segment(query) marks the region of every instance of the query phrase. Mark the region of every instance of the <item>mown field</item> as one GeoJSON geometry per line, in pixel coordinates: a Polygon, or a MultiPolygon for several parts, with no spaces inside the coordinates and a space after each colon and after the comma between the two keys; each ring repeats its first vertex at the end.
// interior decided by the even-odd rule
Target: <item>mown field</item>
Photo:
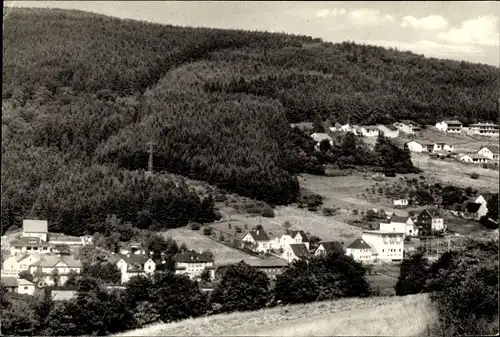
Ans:
{"type": "Polygon", "coordinates": [[[436,321],[437,316],[426,295],[413,295],[402,297],[373,297],[364,299],[354,298],[335,301],[313,303],[304,305],[297,305],[268,309],[252,312],[233,313],[188,320],[169,324],[158,324],[145,328],[124,333],[116,336],[163,336],[167,335],[186,336],[214,335],[229,336],[308,336],[330,335],[397,336],[421,336],[426,335],[436,321]]]}

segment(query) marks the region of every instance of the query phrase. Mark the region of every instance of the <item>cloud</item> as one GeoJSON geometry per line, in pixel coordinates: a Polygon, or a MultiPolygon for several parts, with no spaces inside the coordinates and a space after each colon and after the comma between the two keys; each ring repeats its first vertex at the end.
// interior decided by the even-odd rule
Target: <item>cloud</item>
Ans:
{"type": "Polygon", "coordinates": [[[442,16],[436,15],[431,15],[418,19],[412,16],[406,16],[402,18],[400,25],[404,28],[408,27],[412,28],[416,30],[427,30],[429,31],[445,29],[448,25],[448,23],[442,16]]]}
{"type": "Polygon", "coordinates": [[[341,15],[341,16],[346,14],[346,10],[344,8],[338,9],[336,9],[336,8],[332,10],[328,9],[323,9],[316,12],[316,16],[319,17],[336,16],[341,15]]]}
{"type": "Polygon", "coordinates": [[[499,20],[498,16],[490,15],[478,17],[479,18],[464,21],[459,28],[453,28],[445,32],[441,32],[436,36],[439,40],[450,44],[459,45],[467,44],[474,45],[498,46],[500,38],[499,27],[499,20]]]}
{"type": "Polygon", "coordinates": [[[350,21],[358,25],[378,25],[383,24],[389,22],[393,22],[396,20],[392,16],[388,14],[384,15],[377,9],[361,8],[356,10],[350,11],[348,14],[350,21]]]}

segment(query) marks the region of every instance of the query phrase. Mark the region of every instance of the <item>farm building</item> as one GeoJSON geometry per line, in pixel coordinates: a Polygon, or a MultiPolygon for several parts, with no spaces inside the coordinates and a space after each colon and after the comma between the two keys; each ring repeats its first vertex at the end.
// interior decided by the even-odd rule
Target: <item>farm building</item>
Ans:
{"type": "Polygon", "coordinates": [[[499,146],[494,146],[488,145],[490,146],[483,146],[478,152],[478,154],[490,159],[497,161],[499,160],[499,146]]]}
{"type": "Polygon", "coordinates": [[[394,123],[394,126],[400,130],[401,131],[407,134],[415,134],[420,132],[421,128],[419,124],[413,121],[408,120],[404,120],[398,123],[394,123]]]}
{"type": "Polygon", "coordinates": [[[462,131],[463,124],[459,121],[455,120],[444,120],[444,121],[436,123],[436,128],[441,131],[447,133],[461,133],[462,131]]]}
{"type": "Polygon", "coordinates": [[[466,154],[460,157],[460,161],[462,161],[468,163],[481,164],[485,163],[489,163],[490,160],[482,155],[474,154],[466,154]]]}

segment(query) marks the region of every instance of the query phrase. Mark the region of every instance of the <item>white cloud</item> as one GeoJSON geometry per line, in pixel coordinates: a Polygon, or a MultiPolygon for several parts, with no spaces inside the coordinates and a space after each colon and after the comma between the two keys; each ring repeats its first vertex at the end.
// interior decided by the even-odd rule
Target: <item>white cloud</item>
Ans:
{"type": "Polygon", "coordinates": [[[429,30],[429,31],[445,29],[448,25],[448,22],[441,16],[437,15],[431,15],[418,19],[412,16],[407,16],[403,17],[400,24],[403,28],[410,27],[417,30],[429,30]]]}
{"type": "Polygon", "coordinates": [[[388,22],[395,22],[394,18],[390,15],[386,14],[387,15],[382,15],[380,11],[376,9],[362,8],[356,10],[350,11],[348,14],[350,19],[354,24],[361,25],[379,25],[388,22]]]}
{"type": "Polygon", "coordinates": [[[490,15],[482,16],[476,19],[473,19],[462,22],[460,28],[453,28],[448,31],[437,34],[438,39],[447,43],[459,45],[464,44],[479,45],[498,46],[500,38],[499,27],[499,20],[498,16],[490,15]]]}
{"type": "Polygon", "coordinates": [[[336,8],[332,10],[328,9],[323,9],[316,12],[316,16],[319,17],[336,16],[340,15],[344,15],[346,14],[346,10],[344,8],[338,9],[336,9],[336,8]]]}

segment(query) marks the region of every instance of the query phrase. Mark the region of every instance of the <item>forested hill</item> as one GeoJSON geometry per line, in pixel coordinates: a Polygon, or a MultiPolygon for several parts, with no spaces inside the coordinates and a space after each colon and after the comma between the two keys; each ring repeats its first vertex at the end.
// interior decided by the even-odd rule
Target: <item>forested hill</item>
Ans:
{"type": "Polygon", "coordinates": [[[304,153],[311,153],[311,142],[290,130],[288,123],[322,118],[335,122],[349,121],[362,123],[389,122],[405,117],[429,124],[442,117],[458,118],[464,122],[497,119],[494,93],[498,85],[498,68],[467,63],[429,59],[410,53],[351,43],[332,44],[308,37],[241,31],[175,27],[113,18],[77,11],[38,9],[11,9],[4,25],[2,137],[2,228],[19,223],[26,216],[48,218],[53,226],[70,233],[105,231],[104,220],[111,212],[130,224],[148,227],[153,217],[168,227],[180,226],[190,221],[210,221],[215,217],[210,196],[198,196],[182,183],[175,182],[163,172],[173,172],[207,181],[224,189],[277,204],[293,202],[299,193],[295,175],[305,164],[304,153]],[[147,168],[147,146],[148,141],[156,142],[154,164],[158,174],[148,180],[140,170],[147,168]]]}

